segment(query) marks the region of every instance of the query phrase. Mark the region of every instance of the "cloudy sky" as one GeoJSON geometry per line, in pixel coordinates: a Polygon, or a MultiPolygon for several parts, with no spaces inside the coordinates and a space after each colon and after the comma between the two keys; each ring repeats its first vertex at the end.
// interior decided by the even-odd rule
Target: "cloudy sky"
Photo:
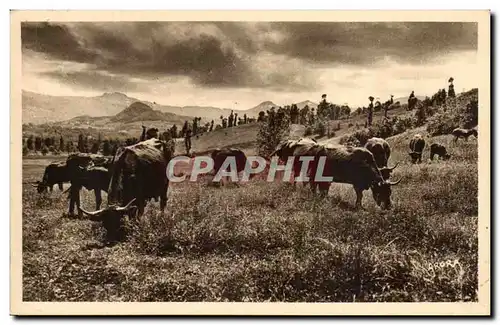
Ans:
{"type": "Polygon", "coordinates": [[[385,101],[389,94],[406,97],[412,89],[418,95],[432,94],[439,88],[447,88],[447,78],[454,76],[456,91],[477,87],[477,23],[391,23],[239,22],[144,22],[73,23],[22,23],[23,89],[45,94],[94,96],[107,92],[122,92],[135,97],[168,105],[200,105],[239,109],[250,108],[268,99],[280,105],[307,100],[320,101],[322,93],[327,93],[329,101],[357,106],[366,105],[370,94],[385,101]]]}

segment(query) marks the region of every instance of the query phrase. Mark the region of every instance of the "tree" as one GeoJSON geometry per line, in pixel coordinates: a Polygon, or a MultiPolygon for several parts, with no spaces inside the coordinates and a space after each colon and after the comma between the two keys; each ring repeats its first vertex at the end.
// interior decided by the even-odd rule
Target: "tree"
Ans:
{"type": "Polygon", "coordinates": [[[185,135],[188,129],[189,129],[189,125],[187,119],[184,123],[184,124],[181,130],[180,137],[185,137],[185,135]]]}
{"type": "Polygon", "coordinates": [[[70,153],[74,151],[73,143],[72,141],[68,141],[66,144],[66,152],[70,153]]]}
{"type": "Polygon", "coordinates": [[[299,110],[296,104],[292,104],[290,108],[290,119],[292,124],[298,124],[299,122],[299,110]]]}
{"type": "Polygon", "coordinates": [[[232,110],[229,116],[228,121],[228,126],[229,128],[233,126],[234,116],[233,110],[232,110]]]}
{"type": "Polygon", "coordinates": [[[170,132],[172,139],[174,139],[178,137],[178,135],[177,126],[175,124],[170,128],[170,132]]]}
{"type": "Polygon", "coordinates": [[[33,135],[30,135],[27,140],[26,146],[27,144],[27,149],[31,151],[34,150],[34,140],[33,135]]]}
{"type": "Polygon", "coordinates": [[[59,149],[62,153],[65,149],[65,144],[63,136],[61,134],[59,141],[59,149]]]}
{"type": "Polygon", "coordinates": [[[104,156],[110,156],[111,154],[111,145],[109,140],[107,139],[106,138],[103,142],[102,153],[104,156]]]}
{"type": "Polygon", "coordinates": [[[78,144],[77,147],[79,152],[84,153],[86,152],[86,145],[85,141],[86,139],[83,134],[79,134],[78,140],[78,144]]]}
{"type": "Polygon", "coordinates": [[[243,124],[247,124],[247,117],[246,112],[243,116],[243,124]]]}
{"type": "Polygon", "coordinates": [[[260,122],[264,121],[265,119],[265,113],[264,111],[260,111],[258,115],[258,117],[257,121],[260,122]]]}
{"type": "Polygon", "coordinates": [[[99,152],[99,142],[95,141],[92,144],[91,149],[91,153],[96,154],[99,152]]]}
{"type": "Polygon", "coordinates": [[[35,151],[41,151],[42,147],[42,142],[43,142],[41,137],[37,136],[35,139],[35,151]]]}
{"type": "Polygon", "coordinates": [[[259,130],[257,136],[257,141],[258,151],[260,155],[264,156],[268,156],[285,137],[289,135],[290,129],[289,131],[290,120],[286,113],[284,109],[280,109],[275,113],[273,108],[268,113],[268,118],[260,121],[263,122],[259,124],[259,130]]]}
{"type": "Polygon", "coordinates": [[[193,120],[192,131],[193,135],[196,135],[198,132],[198,125],[199,127],[198,123],[199,121],[197,117],[196,116],[193,120]]]}

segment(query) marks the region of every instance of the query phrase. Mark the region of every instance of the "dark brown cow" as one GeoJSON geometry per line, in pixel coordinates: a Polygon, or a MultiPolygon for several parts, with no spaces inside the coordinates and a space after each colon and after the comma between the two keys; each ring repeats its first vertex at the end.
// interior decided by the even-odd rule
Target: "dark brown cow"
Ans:
{"type": "Polygon", "coordinates": [[[440,144],[435,143],[430,146],[430,158],[431,162],[433,160],[435,155],[444,160],[446,160],[450,159],[451,155],[447,153],[447,150],[445,146],[440,144]]]}
{"type": "Polygon", "coordinates": [[[315,157],[317,153],[320,148],[316,140],[309,138],[303,138],[295,140],[287,140],[280,143],[272,154],[269,157],[278,156],[280,160],[286,163],[290,157],[294,157],[293,164],[293,179],[292,183],[295,184],[296,177],[300,175],[302,164],[300,157],[310,156],[315,157]]]}
{"type": "Polygon", "coordinates": [[[313,193],[318,186],[321,195],[326,195],[332,182],[350,184],[354,187],[357,197],[355,207],[360,209],[364,190],[371,189],[374,199],[379,206],[384,209],[390,209],[392,205],[391,198],[391,187],[398,184],[401,180],[394,182],[384,179],[379,169],[371,152],[365,148],[322,146],[322,149],[318,152],[317,157],[310,171],[310,180],[313,193]],[[324,169],[320,176],[328,177],[332,177],[333,181],[320,181],[315,178],[317,173],[320,172],[319,165],[320,159],[324,159],[324,169]]]}
{"type": "Polygon", "coordinates": [[[52,193],[54,184],[58,185],[60,191],[63,191],[63,183],[70,182],[70,179],[65,161],[61,162],[54,162],[49,164],[45,169],[44,174],[41,181],[37,181],[32,185],[37,188],[38,193],[42,193],[47,191],[48,188],[52,193]]]}
{"type": "Polygon", "coordinates": [[[419,162],[419,164],[422,160],[422,157],[423,151],[425,147],[425,141],[421,135],[420,134],[416,134],[410,142],[409,146],[411,150],[409,154],[411,158],[412,163],[416,163],[419,162]]]}
{"type": "MultiPolygon", "coordinates": [[[[233,148],[225,148],[221,149],[216,149],[211,152],[211,158],[213,159],[214,165],[211,175],[216,176],[220,172],[222,167],[224,163],[228,157],[234,157],[236,165],[236,173],[238,174],[243,171],[244,171],[247,163],[247,158],[244,152],[239,149],[233,148]]],[[[231,164],[227,167],[223,171],[229,172],[231,164]]],[[[248,179],[251,179],[256,175],[250,174],[248,179]]]]}
{"type": "Polygon", "coordinates": [[[167,143],[155,138],[153,138],[121,149],[115,155],[111,169],[111,176],[108,189],[108,207],[96,211],[90,212],[80,208],[81,211],[95,219],[102,220],[109,218],[115,219],[119,219],[126,214],[130,214],[133,209],[137,209],[138,216],[142,216],[147,202],[151,199],[160,198],[160,209],[163,214],[167,203],[167,194],[169,183],[167,175],[167,168],[168,164],[172,158],[172,154],[168,149],[167,143]],[[137,206],[129,205],[133,200],[137,206]]]}
{"type": "Polygon", "coordinates": [[[69,155],[66,161],[67,170],[70,178],[71,186],[64,192],[69,191],[69,195],[70,201],[68,215],[74,215],[75,210],[75,206],[80,206],[80,192],[83,186],[90,190],[94,190],[96,197],[96,206],[100,206],[101,198],[100,189],[101,190],[105,190],[108,186],[103,184],[110,178],[101,169],[97,170],[93,170],[90,168],[100,167],[108,171],[113,158],[96,154],[78,153],[69,155]]]}
{"type": "Polygon", "coordinates": [[[472,135],[477,138],[478,136],[477,127],[470,129],[458,128],[454,129],[451,134],[455,137],[453,142],[457,142],[458,139],[461,138],[465,139],[467,141],[470,136],[472,135]]]}
{"type": "Polygon", "coordinates": [[[389,179],[392,171],[397,167],[398,163],[392,167],[388,167],[388,162],[391,152],[390,146],[387,141],[381,138],[373,137],[368,140],[364,147],[372,153],[376,162],[377,166],[381,172],[384,179],[389,179]]]}

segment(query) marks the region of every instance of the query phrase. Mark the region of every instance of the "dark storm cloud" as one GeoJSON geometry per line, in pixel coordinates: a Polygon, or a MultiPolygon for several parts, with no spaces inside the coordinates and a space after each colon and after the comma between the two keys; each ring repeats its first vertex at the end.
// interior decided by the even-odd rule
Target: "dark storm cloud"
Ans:
{"type": "Polygon", "coordinates": [[[272,23],[273,28],[282,32],[285,36],[283,41],[275,43],[269,42],[266,47],[275,53],[284,54],[314,62],[323,63],[335,63],[360,65],[373,63],[382,58],[388,56],[401,62],[413,63],[429,59],[441,54],[446,54],[453,51],[472,50],[477,50],[477,23],[437,22],[385,23],[366,23],[342,22],[327,23],[301,22],[287,23],[272,23]]]}
{"type": "Polygon", "coordinates": [[[104,72],[92,70],[88,71],[73,71],[69,72],[57,71],[53,71],[42,73],[42,76],[57,80],[59,82],[66,84],[73,84],[79,87],[91,90],[105,91],[107,92],[120,91],[124,92],[131,91],[138,91],[143,90],[141,86],[142,85],[135,82],[131,82],[128,77],[119,75],[110,75],[104,72]]]}
{"type": "MultiPolygon", "coordinates": [[[[252,23],[230,22],[159,22],[55,23],[23,23],[22,28],[22,48],[43,53],[51,59],[91,64],[96,71],[154,79],[163,76],[187,76],[196,84],[206,87],[231,87],[272,88],[282,90],[310,89],[315,86],[308,63],[332,66],[340,64],[355,65],[368,65],[388,56],[398,61],[408,63],[418,63],[452,51],[477,50],[477,24],[473,23],[320,23],[312,22],[252,23]],[[280,54],[285,58],[296,59],[304,63],[298,72],[278,64],[268,66],[257,58],[264,53],[280,54]]],[[[85,73],[79,72],[61,77],[92,87],[92,72],[85,73]]],[[[107,78],[111,86],[110,75],[94,72],[96,78],[107,78]]]]}

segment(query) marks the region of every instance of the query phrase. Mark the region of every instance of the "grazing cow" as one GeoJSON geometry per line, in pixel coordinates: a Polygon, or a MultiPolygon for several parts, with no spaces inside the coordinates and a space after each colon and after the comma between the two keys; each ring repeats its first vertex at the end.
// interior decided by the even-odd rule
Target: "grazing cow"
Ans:
{"type": "Polygon", "coordinates": [[[423,151],[425,147],[425,141],[423,137],[419,134],[416,134],[410,142],[410,146],[409,144],[410,150],[411,150],[409,154],[411,158],[412,163],[416,163],[419,162],[419,164],[422,160],[422,157],[423,151]]]}
{"type": "Polygon", "coordinates": [[[65,192],[69,190],[69,198],[70,198],[68,215],[74,215],[75,205],[80,207],[80,190],[84,187],[90,190],[94,190],[96,201],[96,206],[100,206],[102,200],[100,190],[104,190],[107,189],[106,181],[109,183],[109,175],[103,171],[109,171],[112,158],[110,157],[95,154],[79,153],[74,153],[67,157],[66,163],[71,185],[65,192]]]}
{"type": "Polygon", "coordinates": [[[146,126],[142,126],[142,133],[140,139],[140,141],[143,141],[148,140],[152,138],[158,138],[158,134],[159,132],[158,128],[150,128],[146,130],[146,126]]]}
{"type": "Polygon", "coordinates": [[[169,150],[166,142],[154,138],[129,146],[125,147],[118,151],[113,160],[113,165],[111,169],[111,176],[108,189],[108,207],[92,212],[86,211],[79,206],[79,210],[88,215],[95,220],[104,220],[108,218],[115,220],[120,220],[125,214],[131,215],[132,209],[136,209],[139,217],[143,215],[146,203],[151,199],[160,198],[160,209],[163,214],[167,203],[167,194],[169,183],[167,175],[167,168],[168,164],[172,158],[172,154],[169,150]],[[137,206],[130,206],[133,200],[137,206]]]}
{"type": "Polygon", "coordinates": [[[397,163],[394,167],[388,167],[388,160],[390,156],[391,152],[390,146],[387,141],[381,138],[373,137],[367,141],[364,147],[373,154],[376,163],[383,176],[384,179],[389,179],[391,172],[397,167],[397,163]]]}
{"type": "MultiPolygon", "coordinates": [[[[211,152],[211,157],[214,162],[213,173],[214,177],[220,170],[223,164],[228,157],[234,157],[236,164],[236,172],[239,173],[245,170],[245,167],[247,163],[247,158],[244,152],[239,149],[231,148],[224,148],[222,149],[216,149],[211,152]]],[[[230,172],[230,165],[223,171],[230,172]]],[[[249,179],[256,175],[250,174],[249,179]]]]}
{"type": "Polygon", "coordinates": [[[458,138],[463,138],[467,141],[470,136],[473,135],[477,138],[478,136],[477,127],[470,129],[457,128],[453,130],[451,134],[455,137],[454,142],[457,142],[458,138]]]}
{"type": "Polygon", "coordinates": [[[57,184],[61,192],[63,189],[63,183],[70,182],[69,176],[67,170],[66,162],[53,162],[48,165],[45,169],[42,181],[37,181],[32,185],[37,188],[38,193],[42,193],[47,191],[48,188],[52,193],[53,189],[53,185],[57,184]]]}
{"type": "Polygon", "coordinates": [[[435,155],[444,160],[446,160],[450,159],[451,155],[447,153],[447,151],[446,147],[440,144],[435,143],[430,146],[430,160],[432,161],[435,155]]]}
{"type": "Polygon", "coordinates": [[[290,158],[288,157],[294,157],[293,168],[293,184],[295,184],[295,178],[300,175],[300,172],[302,164],[299,159],[303,156],[315,156],[318,151],[320,147],[316,140],[308,138],[303,138],[296,140],[287,140],[280,143],[275,150],[270,156],[271,157],[276,155],[281,160],[285,162],[290,158]]]}
{"type": "Polygon", "coordinates": [[[411,110],[416,107],[416,106],[419,101],[417,97],[412,97],[408,99],[408,110],[411,110]]]}
{"type": "Polygon", "coordinates": [[[394,182],[384,179],[375,161],[373,154],[365,148],[355,147],[343,147],[321,146],[310,172],[310,181],[313,192],[316,192],[316,187],[318,187],[321,195],[326,195],[332,182],[339,183],[352,184],[357,196],[355,207],[360,209],[364,190],[371,189],[374,198],[378,206],[384,209],[390,209],[392,205],[390,197],[391,195],[391,186],[397,185],[401,180],[394,182]],[[325,159],[323,171],[320,175],[315,175],[322,171],[318,170],[320,159],[325,159]],[[330,177],[334,180],[317,181],[314,176],[330,177]]]}

